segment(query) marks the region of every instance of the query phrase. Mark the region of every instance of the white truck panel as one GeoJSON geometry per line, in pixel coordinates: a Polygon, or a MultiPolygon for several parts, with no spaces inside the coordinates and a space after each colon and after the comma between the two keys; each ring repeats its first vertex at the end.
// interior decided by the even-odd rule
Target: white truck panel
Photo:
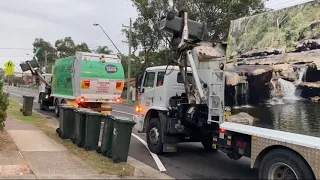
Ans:
{"type": "Polygon", "coordinates": [[[318,149],[320,149],[320,138],[298,134],[281,131],[252,126],[239,124],[237,123],[225,122],[220,125],[220,127],[225,129],[229,131],[232,131],[241,133],[254,136],[262,137],[267,139],[274,140],[281,142],[289,143],[302,146],[318,149]]]}
{"type": "Polygon", "coordinates": [[[224,122],[219,126],[229,131],[237,132],[253,136],[257,136],[257,138],[252,137],[251,152],[251,168],[253,168],[257,158],[263,150],[267,149],[266,148],[278,145],[286,147],[292,149],[298,153],[307,161],[315,175],[316,179],[320,179],[320,138],[309,136],[297,134],[286,132],[263,128],[233,123],[228,122],[224,122]]]}

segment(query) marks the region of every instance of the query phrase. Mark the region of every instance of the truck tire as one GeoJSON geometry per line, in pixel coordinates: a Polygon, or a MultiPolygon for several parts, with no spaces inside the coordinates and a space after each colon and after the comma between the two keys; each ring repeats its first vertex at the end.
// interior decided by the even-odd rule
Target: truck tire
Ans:
{"type": "Polygon", "coordinates": [[[313,172],[303,158],[296,154],[296,153],[286,149],[275,149],[270,152],[264,156],[261,162],[259,169],[259,179],[311,179],[315,179],[313,172]]]}
{"type": "Polygon", "coordinates": [[[162,135],[161,130],[162,132],[160,120],[159,118],[152,118],[149,122],[147,126],[146,136],[148,146],[151,152],[155,153],[156,154],[162,154],[163,152],[163,146],[162,135]]]}

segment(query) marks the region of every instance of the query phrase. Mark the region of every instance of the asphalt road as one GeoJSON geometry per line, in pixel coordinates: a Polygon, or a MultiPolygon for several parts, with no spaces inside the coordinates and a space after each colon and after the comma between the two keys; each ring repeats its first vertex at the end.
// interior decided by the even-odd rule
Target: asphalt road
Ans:
{"type": "MultiPolygon", "coordinates": [[[[206,152],[200,143],[182,143],[178,145],[178,153],[172,153],[159,156],[160,159],[166,169],[165,173],[177,179],[258,179],[258,171],[250,169],[250,159],[244,157],[237,161],[229,159],[226,155],[220,152],[212,153],[206,152]]],[[[157,165],[147,149],[137,138],[131,136],[131,142],[129,151],[129,155],[151,166],[156,169],[158,169],[157,165]]],[[[112,114],[116,116],[123,116],[131,118],[134,113],[133,107],[122,105],[113,105],[113,110],[112,114]]],[[[13,87],[9,87],[10,97],[14,98],[22,102],[21,95],[28,95],[37,96],[36,92],[33,90],[20,89],[13,87]]],[[[35,102],[33,106],[34,110],[35,110],[46,115],[54,117],[54,111],[41,111],[37,102],[35,102]]],[[[133,134],[137,135],[146,142],[145,134],[141,134],[134,130],[133,129],[133,134]]]]}

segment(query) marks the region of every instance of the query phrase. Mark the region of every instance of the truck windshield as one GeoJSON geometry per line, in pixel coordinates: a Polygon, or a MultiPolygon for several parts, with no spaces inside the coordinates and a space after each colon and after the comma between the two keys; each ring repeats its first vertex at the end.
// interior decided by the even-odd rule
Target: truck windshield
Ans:
{"type": "MultiPolygon", "coordinates": [[[[188,84],[192,84],[193,80],[193,78],[192,73],[187,73],[187,80],[188,84]]],[[[177,82],[180,83],[184,83],[182,74],[179,72],[177,76],[177,82]]]]}

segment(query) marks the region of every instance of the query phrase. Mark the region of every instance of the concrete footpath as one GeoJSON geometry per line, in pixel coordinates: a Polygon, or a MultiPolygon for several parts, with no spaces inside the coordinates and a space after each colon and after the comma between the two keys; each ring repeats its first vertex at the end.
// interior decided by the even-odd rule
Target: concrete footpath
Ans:
{"type": "Polygon", "coordinates": [[[62,145],[53,140],[40,130],[25,122],[16,120],[9,116],[6,121],[6,125],[5,129],[16,145],[19,151],[14,153],[10,152],[3,156],[2,159],[0,154],[0,179],[174,179],[158,171],[147,165],[130,157],[127,162],[135,167],[135,172],[133,177],[121,177],[99,174],[86,164],[78,157],[70,152],[62,145]],[[14,159],[14,165],[2,165],[2,161],[7,158],[8,159],[14,159]]]}

